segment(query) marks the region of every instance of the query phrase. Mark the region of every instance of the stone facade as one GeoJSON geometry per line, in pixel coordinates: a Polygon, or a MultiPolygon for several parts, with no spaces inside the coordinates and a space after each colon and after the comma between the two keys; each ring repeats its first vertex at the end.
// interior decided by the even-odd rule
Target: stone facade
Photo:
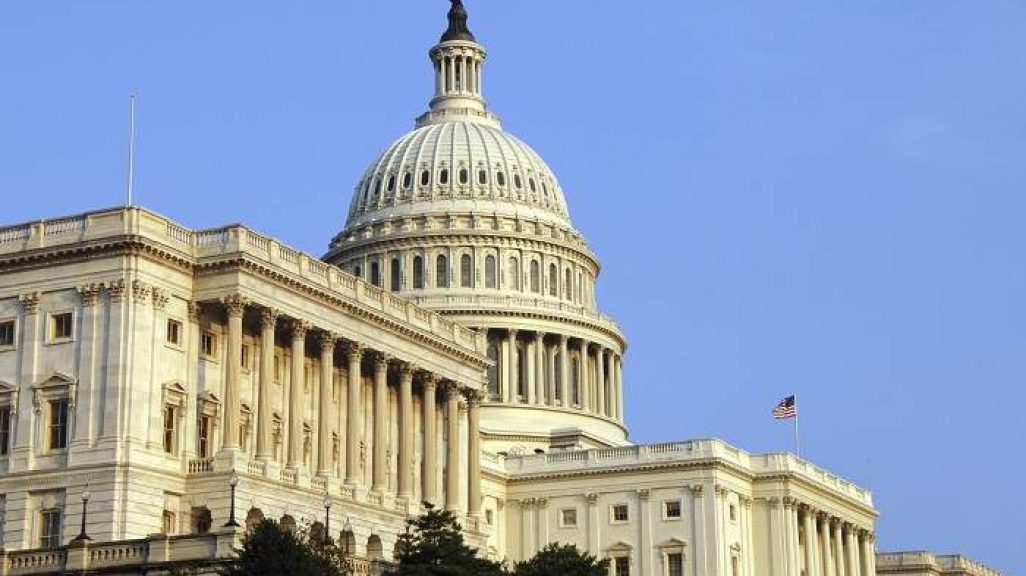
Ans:
{"type": "Polygon", "coordinates": [[[877,561],[878,574],[892,576],[1003,576],[1003,574],[967,557],[956,555],[937,555],[923,551],[883,553],[878,554],[877,561]]]}

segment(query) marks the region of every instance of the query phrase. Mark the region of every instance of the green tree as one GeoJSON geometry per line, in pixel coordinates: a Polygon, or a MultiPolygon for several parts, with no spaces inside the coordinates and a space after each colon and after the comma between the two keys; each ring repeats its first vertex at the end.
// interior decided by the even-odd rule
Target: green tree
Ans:
{"type": "Polygon", "coordinates": [[[514,576],[606,576],[609,572],[610,561],[606,559],[600,561],[596,557],[581,551],[574,545],[563,545],[551,543],[529,560],[516,564],[514,576]]]}
{"type": "Polygon", "coordinates": [[[229,565],[220,573],[224,576],[279,576],[286,574],[293,576],[345,576],[348,572],[346,559],[335,543],[319,534],[312,535],[308,532],[297,533],[284,529],[273,520],[266,519],[259,522],[242,540],[242,547],[229,565]]]}
{"type": "Polygon", "coordinates": [[[415,519],[408,520],[406,533],[400,536],[395,555],[396,566],[392,573],[397,576],[501,576],[506,573],[501,564],[477,557],[477,550],[465,544],[461,527],[452,513],[444,510],[436,510],[429,504],[425,503],[427,510],[425,514],[415,519]]]}

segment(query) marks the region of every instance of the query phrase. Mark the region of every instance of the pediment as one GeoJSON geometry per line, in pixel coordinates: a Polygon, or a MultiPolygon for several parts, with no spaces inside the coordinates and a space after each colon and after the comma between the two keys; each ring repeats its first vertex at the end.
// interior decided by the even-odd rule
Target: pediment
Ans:
{"type": "Polygon", "coordinates": [[[174,380],[163,383],[163,387],[166,392],[186,396],[188,395],[188,391],[186,387],[180,381],[174,380]]]}
{"type": "Polygon", "coordinates": [[[633,550],[633,547],[628,543],[621,541],[615,544],[611,545],[607,550],[611,553],[618,553],[616,552],[628,553],[633,550]]]}
{"type": "Polygon", "coordinates": [[[672,537],[658,545],[661,547],[665,548],[669,547],[686,547],[687,543],[684,541],[674,537],[672,537]]]}
{"type": "Polygon", "coordinates": [[[206,392],[199,395],[198,400],[201,402],[217,405],[221,405],[222,401],[219,396],[211,392],[206,392]]]}
{"type": "Polygon", "coordinates": [[[16,386],[5,381],[0,381],[0,394],[10,393],[17,390],[16,386]]]}
{"type": "Polygon", "coordinates": [[[77,380],[65,374],[54,371],[35,385],[35,388],[40,389],[56,387],[64,387],[78,384],[77,380]]]}

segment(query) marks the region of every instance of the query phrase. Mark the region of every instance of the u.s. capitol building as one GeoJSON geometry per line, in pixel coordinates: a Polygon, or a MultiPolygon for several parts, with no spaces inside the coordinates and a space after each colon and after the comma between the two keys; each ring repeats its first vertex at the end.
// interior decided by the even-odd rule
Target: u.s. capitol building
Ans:
{"type": "Polygon", "coordinates": [[[405,520],[430,502],[458,513],[469,541],[493,559],[525,560],[551,541],[569,542],[611,561],[612,575],[719,576],[874,576],[876,511],[870,492],[788,453],[752,454],[716,439],[630,445],[622,405],[631,385],[621,378],[627,339],[594,299],[600,262],[574,224],[557,178],[536,151],[503,129],[482,96],[485,51],[468,29],[465,9],[455,1],[445,35],[429,53],[435,70],[435,96],[414,129],[386,149],[356,186],[345,226],[321,259],[241,225],[198,231],[140,207],[124,207],[0,228],[0,511],[3,517],[0,575],[57,573],[86,569],[131,574],[195,562],[210,567],[234,549],[246,524],[267,516],[288,524],[321,522],[359,558],[358,570],[372,574],[389,558],[405,520]],[[243,528],[223,527],[234,517],[243,528]]]}

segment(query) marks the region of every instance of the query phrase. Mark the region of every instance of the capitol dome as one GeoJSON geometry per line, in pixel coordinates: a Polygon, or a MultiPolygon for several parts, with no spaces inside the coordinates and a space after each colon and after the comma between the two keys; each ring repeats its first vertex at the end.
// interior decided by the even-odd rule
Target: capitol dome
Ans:
{"type": "Polygon", "coordinates": [[[553,171],[531,147],[503,129],[497,116],[489,110],[481,89],[486,52],[467,27],[467,14],[460,0],[452,0],[448,29],[429,54],[435,71],[435,93],[426,112],[416,119],[414,129],[391,144],[371,165],[356,186],[343,230],[333,239],[324,260],[365,279],[373,285],[487,334],[490,368],[481,428],[488,450],[557,449],[620,445],[625,442],[621,362],[627,343],[617,324],[598,309],[594,288],[601,264],[571,222],[566,198],[553,171]]]}
{"type": "Polygon", "coordinates": [[[373,163],[357,187],[351,203],[347,227],[408,215],[461,210],[473,212],[496,213],[570,227],[566,202],[556,177],[539,155],[524,142],[490,122],[465,121],[431,122],[399,138],[373,163]]]}

